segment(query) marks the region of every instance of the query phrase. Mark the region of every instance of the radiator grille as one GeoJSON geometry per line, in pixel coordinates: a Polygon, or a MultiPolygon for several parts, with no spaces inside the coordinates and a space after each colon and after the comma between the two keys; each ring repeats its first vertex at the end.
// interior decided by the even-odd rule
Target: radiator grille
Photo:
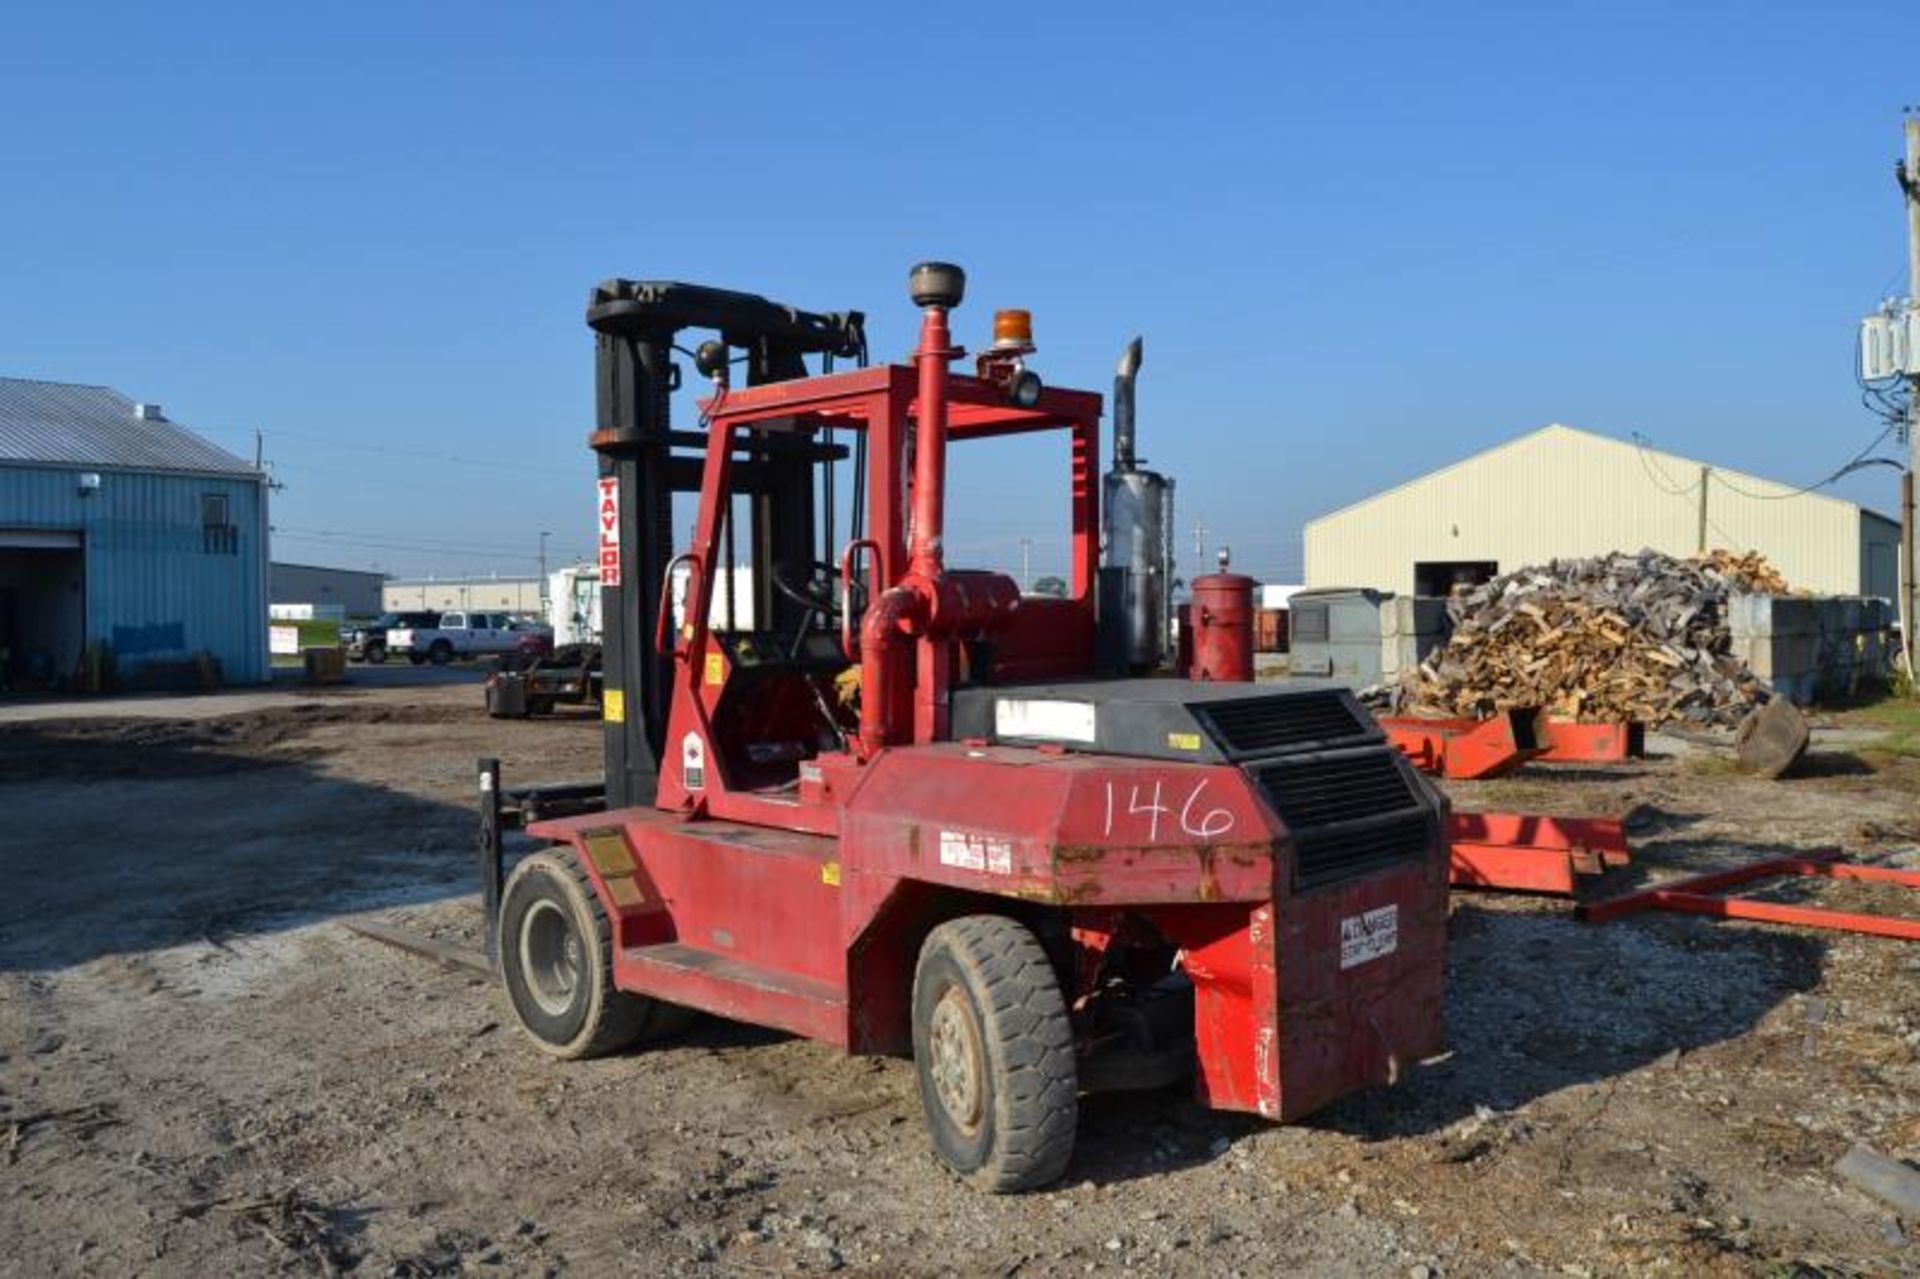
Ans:
{"type": "Polygon", "coordinates": [[[1369,735],[1370,729],[1340,693],[1330,690],[1196,704],[1193,711],[1209,723],[1215,737],[1233,757],[1260,754],[1309,745],[1335,743],[1369,735]]]}
{"type": "Polygon", "coordinates": [[[1364,829],[1306,835],[1297,840],[1298,889],[1306,890],[1346,881],[1385,866],[1419,858],[1428,845],[1429,827],[1425,814],[1414,813],[1385,820],[1364,829]]]}
{"type": "Polygon", "coordinates": [[[1300,889],[1307,889],[1343,881],[1399,861],[1422,857],[1434,835],[1427,810],[1389,749],[1377,749],[1364,752],[1276,761],[1250,769],[1296,840],[1300,889]]]}
{"type": "Polygon", "coordinates": [[[1419,807],[1419,800],[1398,767],[1392,751],[1371,751],[1361,754],[1272,762],[1253,770],[1288,827],[1298,830],[1419,807]]]}

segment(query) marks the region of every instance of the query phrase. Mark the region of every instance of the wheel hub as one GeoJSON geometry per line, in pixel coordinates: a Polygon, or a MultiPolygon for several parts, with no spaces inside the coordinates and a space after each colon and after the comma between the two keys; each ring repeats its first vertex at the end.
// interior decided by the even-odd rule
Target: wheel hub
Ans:
{"type": "Polygon", "coordinates": [[[557,1016],[565,1013],[572,1004],[581,984],[584,965],[580,940],[565,912],[554,902],[541,900],[532,904],[523,918],[519,940],[521,968],[529,993],[544,1012],[557,1016]]]}
{"type": "Polygon", "coordinates": [[[960,1128],[969,1134],[978,1128],[984,1108],[985,1066],[978,1027],[966,994],[957,986],[948,988],[935,1008],[930,1021],[928,1040],[931,1076],[936,1094],[945,1113],[960,1128]]]}

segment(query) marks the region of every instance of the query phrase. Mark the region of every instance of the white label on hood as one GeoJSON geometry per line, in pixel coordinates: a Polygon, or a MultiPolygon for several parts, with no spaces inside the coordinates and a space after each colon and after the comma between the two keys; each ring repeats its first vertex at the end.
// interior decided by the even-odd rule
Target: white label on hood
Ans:
{"type": "Polygon", "coordinates": [[[1342,918],[1340,928],[1341,956],[1340,968],[1344,970],[1393,953],[1397,950],[1397,905],[1388,905],[1358,915],[1342,918]]]}
{"type": "Polygon", "coordinates": [[[995,732],[1001,738],[1022,738],[1064,742],[1093,743],[1096,739],[1096,712],[1093,703],[1043,699],[999,698],[995,705],[995,732]]]}

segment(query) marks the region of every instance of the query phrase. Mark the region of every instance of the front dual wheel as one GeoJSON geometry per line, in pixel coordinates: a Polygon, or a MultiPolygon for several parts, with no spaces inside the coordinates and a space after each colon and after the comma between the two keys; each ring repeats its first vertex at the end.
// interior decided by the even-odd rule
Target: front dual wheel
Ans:
{"type": "Polygon", "coordinates": [[[1073,1149],[1078,1103],[1073,1038],[1065,1004],[1049,960],[1033,934],[1016,920],[983,914],[955,919],[933,930],[922,947],[913,990],[913,1049],[923,1110],[937,1156],[976,1186],[995,1192],[1023,1191],[1050,1184],[1065,1171],[1073,1149]]]}
{"type": "MultiPolygon", "coordinates": [[[[985,1191],[1012,1192],[1038,1188],[1059,1179],[1071,1158],[1077,1120],[1078,1090],[1072,1031],[1062,994],[1047,955],[1028,928],[1007,917],[981,915],[959,918],[935,928],[923,945],[915,973],[912,1010],[913,1046],[920,1095],[935,1154],[954,1171],[985,1191]]],[[[575,853],[564,847],[530,855],[517,866],[503,890],[498,933],[501,974],[518,1024],[542,1051],[567,1059],[597,1057],[684,1028],[691,1010],[615,988],[612,973],[612,924],[575,853]]]]}
{"type": "Polygon", "coordinates": [[[612,972],[612,924],[573,850],[555,849],[527,856],[515,869],[502,894],[498,935],[500,971],[518,1024],[540,1049],[556,1057],[574,1059],[607,1055],[643,1039],[673,1034],[691,1022],[692,1010],[616,988],[612,972]]]}

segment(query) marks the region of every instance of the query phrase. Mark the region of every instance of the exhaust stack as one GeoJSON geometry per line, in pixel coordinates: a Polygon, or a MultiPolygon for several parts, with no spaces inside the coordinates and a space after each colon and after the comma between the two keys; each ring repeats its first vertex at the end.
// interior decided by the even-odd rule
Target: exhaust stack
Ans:
{"type": "Polygon", "coordinates": [[[1144,356],[1143,338],[1134,337],[1117,362],[1113,396],[1114,462],[1103,483],[1100,624],[1103,665],[1141,674],[1164,666],[1171,629],[1173,549],[1173,480],[1140,467],[1136,449],[1136,381],[1144,356]]]}
{"type": "Polygon", "coordinates": [[[1117,365],[1113,391],[1115,438],[1114,471],[1121,473],[1133,472],[1136,468],[1135,415],[1135,384],[1143,357],[1143,338],[1137,335],[1125,349],[1117,365]]]}

